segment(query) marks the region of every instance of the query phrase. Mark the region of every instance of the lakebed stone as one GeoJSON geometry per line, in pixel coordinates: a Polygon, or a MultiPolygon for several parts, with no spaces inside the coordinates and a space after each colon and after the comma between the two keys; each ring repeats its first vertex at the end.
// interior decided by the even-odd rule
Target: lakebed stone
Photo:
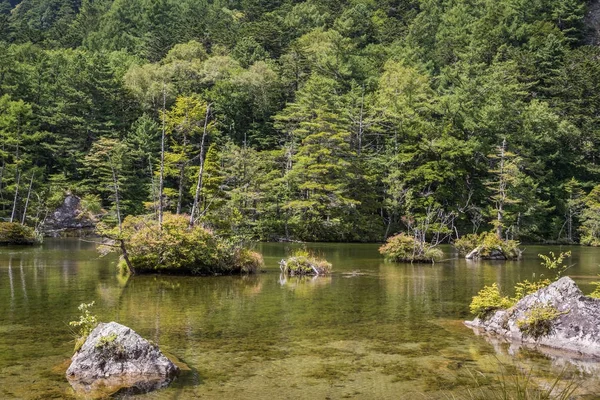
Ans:
{"type": "Polygon", "coordinates": [[[600,358],[600,299],[591,298],[584,295],[571,278],[565,276],[550,285],[535,292],[523,298],[514,306],[506,310],[500,310],[483,319],[477,318],[472,321],[466,321],[465,324],[481,333],[499,335],[511,340],[539,345],[569,351],[588,356],[600,358]],[[561,314],[552,321],[548,333],[539,337],[535,337],[519,330],[518,321],[526,319],[529,311],[534,307],[540,305],[553,307],[561,314]]]}
{"type": "Polygon", "coordinates": [[[154,390],[168,385],[180,370],[159,349],[156,345],[146,340],[131,329],[115,322],[100,323],[90,334],[81,348],[76,352],[66,373],[68,380],[77,392],[95,392],[99,390],[106,392],[114,392],[124,388],[133,388],[143,392],[154,390]]]}

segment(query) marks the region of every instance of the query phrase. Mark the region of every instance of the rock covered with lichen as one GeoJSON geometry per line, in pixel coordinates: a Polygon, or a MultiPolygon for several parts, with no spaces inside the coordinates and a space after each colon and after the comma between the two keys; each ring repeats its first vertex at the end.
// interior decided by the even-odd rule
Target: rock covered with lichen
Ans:
{"type": "Polygon", "coordinates": [[[156,345],[143,338],[131,329],[115,322],[109,323],[100,323],[90,334],[81,348],[76,352],[66,373],[68,379],[74,388],[79,391],[92,391],[97,387],[114,387],[115,389],[138,386],[142,392],[166,386],[178,372],[178,367],[171,362],[159,349],[156,345]]]}
{"type": "Polygon", "coordinates": [[[97,223],[90,216],[90,215],[82,210],[81,199],[74,195],[67,195],[62,204],[47,216],[43,225],[43,230],[46,235],[51,236],[59,236],[64,235],[70,232],[82,234],[85,231],[93,231],[97,223]]]}
{"type": "Polygon", "coordinates": [[[554,348],[571,351],[590,356],[600,357],[600,299],[591,298],[584,295],[571,278],[564,277],[550,285],[535,292],[523,298],[512,307],[505,310],[499,310],[485,317],[466,322],[466,325],[475,329],[479,332],[500,335],[510,339],[527,343],[533,343],[554,348]],[[533,332],[532,327],[540,328],[533,332]]]}

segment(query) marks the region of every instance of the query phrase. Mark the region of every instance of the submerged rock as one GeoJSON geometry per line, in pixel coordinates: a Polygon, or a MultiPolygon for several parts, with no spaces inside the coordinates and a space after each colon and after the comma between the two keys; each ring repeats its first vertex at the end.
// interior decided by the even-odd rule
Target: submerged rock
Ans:
{"type": "Polygon", "coordinates": [[[584,295],[571,278],[565,277],[523,298],[514,306],[506,310],[500,310],[487,317],[465,322],[466,325],[475,329],[480,333],[486,333],[500,335],[512,340],[555,348],[595,357],[600,357],[600,299],[591,298],[584,295]],[[557,316],[548,322],[547,332],[539,336],[533,335],[519,328],[519,323],[529,318],[532,309],[539,306],[550,307],[557,311],[557,316]]]}
{"type": "Polygon", "coordinates": [[[68,379],[75,390],[79,392],[93,393],[98,390],[105,392],[114,392],[124,388],[132,388],[145,392],[167,386],[179,370],[167,357],[163,355],[157,346],[144,339],[131,329],[115,322],[101,323],[92,331],[79,351],[72,357],[72,361],[66,373],[68,379]]]}

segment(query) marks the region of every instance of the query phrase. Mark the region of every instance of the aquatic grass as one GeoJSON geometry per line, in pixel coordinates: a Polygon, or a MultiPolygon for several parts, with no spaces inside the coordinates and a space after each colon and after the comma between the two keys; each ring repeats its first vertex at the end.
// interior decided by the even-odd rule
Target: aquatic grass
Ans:
{"type": "Polygon", "coordinates": [[[283,275],[295,276],[314,275],[318,276],[331,274],[332,264],[323,258],[305,249],[296,249],[289,257],[280,261],[280,268],[283,275]]]}
{"type": "Polygon", "coordinates": [[[444,392],[445,399],[462,400],[567,400],[572,399],[579,386],[578,382],[570,380],[564,383],[567,369],[563,369],[560,374],[552,378],[549,385],[545,385],[536,381],[533,376],[533,367],[525,372],[517,366],[504,364],[498,360],[500,376],[490,382],[490,377],[479,371],[467,370],[471,378],[475,388],[471,389],[467,389],[461,393],[444,392]],[[509,370],[515,370],[512,374],[509,370]]]}

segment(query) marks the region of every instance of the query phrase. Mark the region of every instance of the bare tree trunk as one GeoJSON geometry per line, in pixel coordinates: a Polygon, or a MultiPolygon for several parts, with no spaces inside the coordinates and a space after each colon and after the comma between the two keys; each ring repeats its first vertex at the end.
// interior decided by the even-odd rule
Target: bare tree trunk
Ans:
{"type": "Polygon", "coordinates": [[[122,239],[119,239],[120,244],[120,248],[122,252],[123,258],[129,270],[132,275],[135,275],[136,271],[134,267],[131,263],[129,259],[128,253],[125,245],[125,241],[121,238],[122,239]]]}
{"type": "Polygon", "coordinates": [[[152,163],[151,156],[150,154],[148,155],[149,171],[151,180],[152,196],[154,207],[153,206],[154,210],[156,216],[157,215],[157,211],[156,206],[157,202],[156,193],[155,182],[153,174],[153,168],[152,163]]]}
{"type": "Polygon", "coordinates": [[[165,152],[166,120],[165,122],[166,114],[166,87],[163,81],[163,95],[162,118],[162,123],[161,146],[160,166],[159,183],[159,195],[158,214],[159,228],[162,232],[163,212],[163,200],[164,178],[164,158],[165,152]]]}
{"type": "Polygon", "coordinates": [[[362,146],[362,142],[364,130],[364,115],[363,117],[364,109],[364,85],[363,88],[361,100],[360,112],[359,121],[358,142],[358,147],[357,152],[358,156],[361,156],[362,146]]]}
{"type": "Polygon", "coordinates": [[[11,224],[14,220],[16,214],[16,210],[18,197],[21,174],[18,170],[17,177],[16,186],[14,198],[13,202],[13,206],[10,220],[11,224]]]}
{"type": "Polygon", "coordinates": [[[195,220],[195,215],[198,208],[200,195],[202,188],[203,183],[204,161],[205,143],[206,137],[208,133],[208,125],[210,113],[210,109],[211,105],[207,105],[205,117],[203,132],[201,140],[200,159],[200,165],[198,177],[192,209],[190,215],[190,219],[189,224],[191,228],[194,224],[195,220]]]}
{"type": "Polygon", "coordinates": [[[115,205],[116,209],[119,232],[120,234],[122,231],[122,224],[120,211],[119,188],[116,171],[111,157],[109,155],[109,160],[111,168],[113,181],[113,186],[115,197],[115,205]]]}
{"type": "Polygon", "coordinates": [[[29,202],[32,189],[34,174],[32,173],[28,190],[26,201],[23,212],[21,224],[24,225],[25,223],[26,216],[29,202]]]}
{"type": "Polygon", "coordinates": [[[502,240],[503,226],[503,211],[504,201],[506,194],[506,183],[504,173],[504,169],[506,145],[506,138],[504,138],[502,144],[500,154],[500,171],[499,178],[500,176],[499,187],[499,199],[497,203],[497,220],[496,233],[498,238],[502,240]]]}
{"type": "Polygon", "coordinates": [[[183,197],[183,193],[185,174],[185,164],[182,164],[181,169],[180,167],[179,182],[178,200],[177,203],[176,214],[181,214],[182,202],[183,197]]]}

